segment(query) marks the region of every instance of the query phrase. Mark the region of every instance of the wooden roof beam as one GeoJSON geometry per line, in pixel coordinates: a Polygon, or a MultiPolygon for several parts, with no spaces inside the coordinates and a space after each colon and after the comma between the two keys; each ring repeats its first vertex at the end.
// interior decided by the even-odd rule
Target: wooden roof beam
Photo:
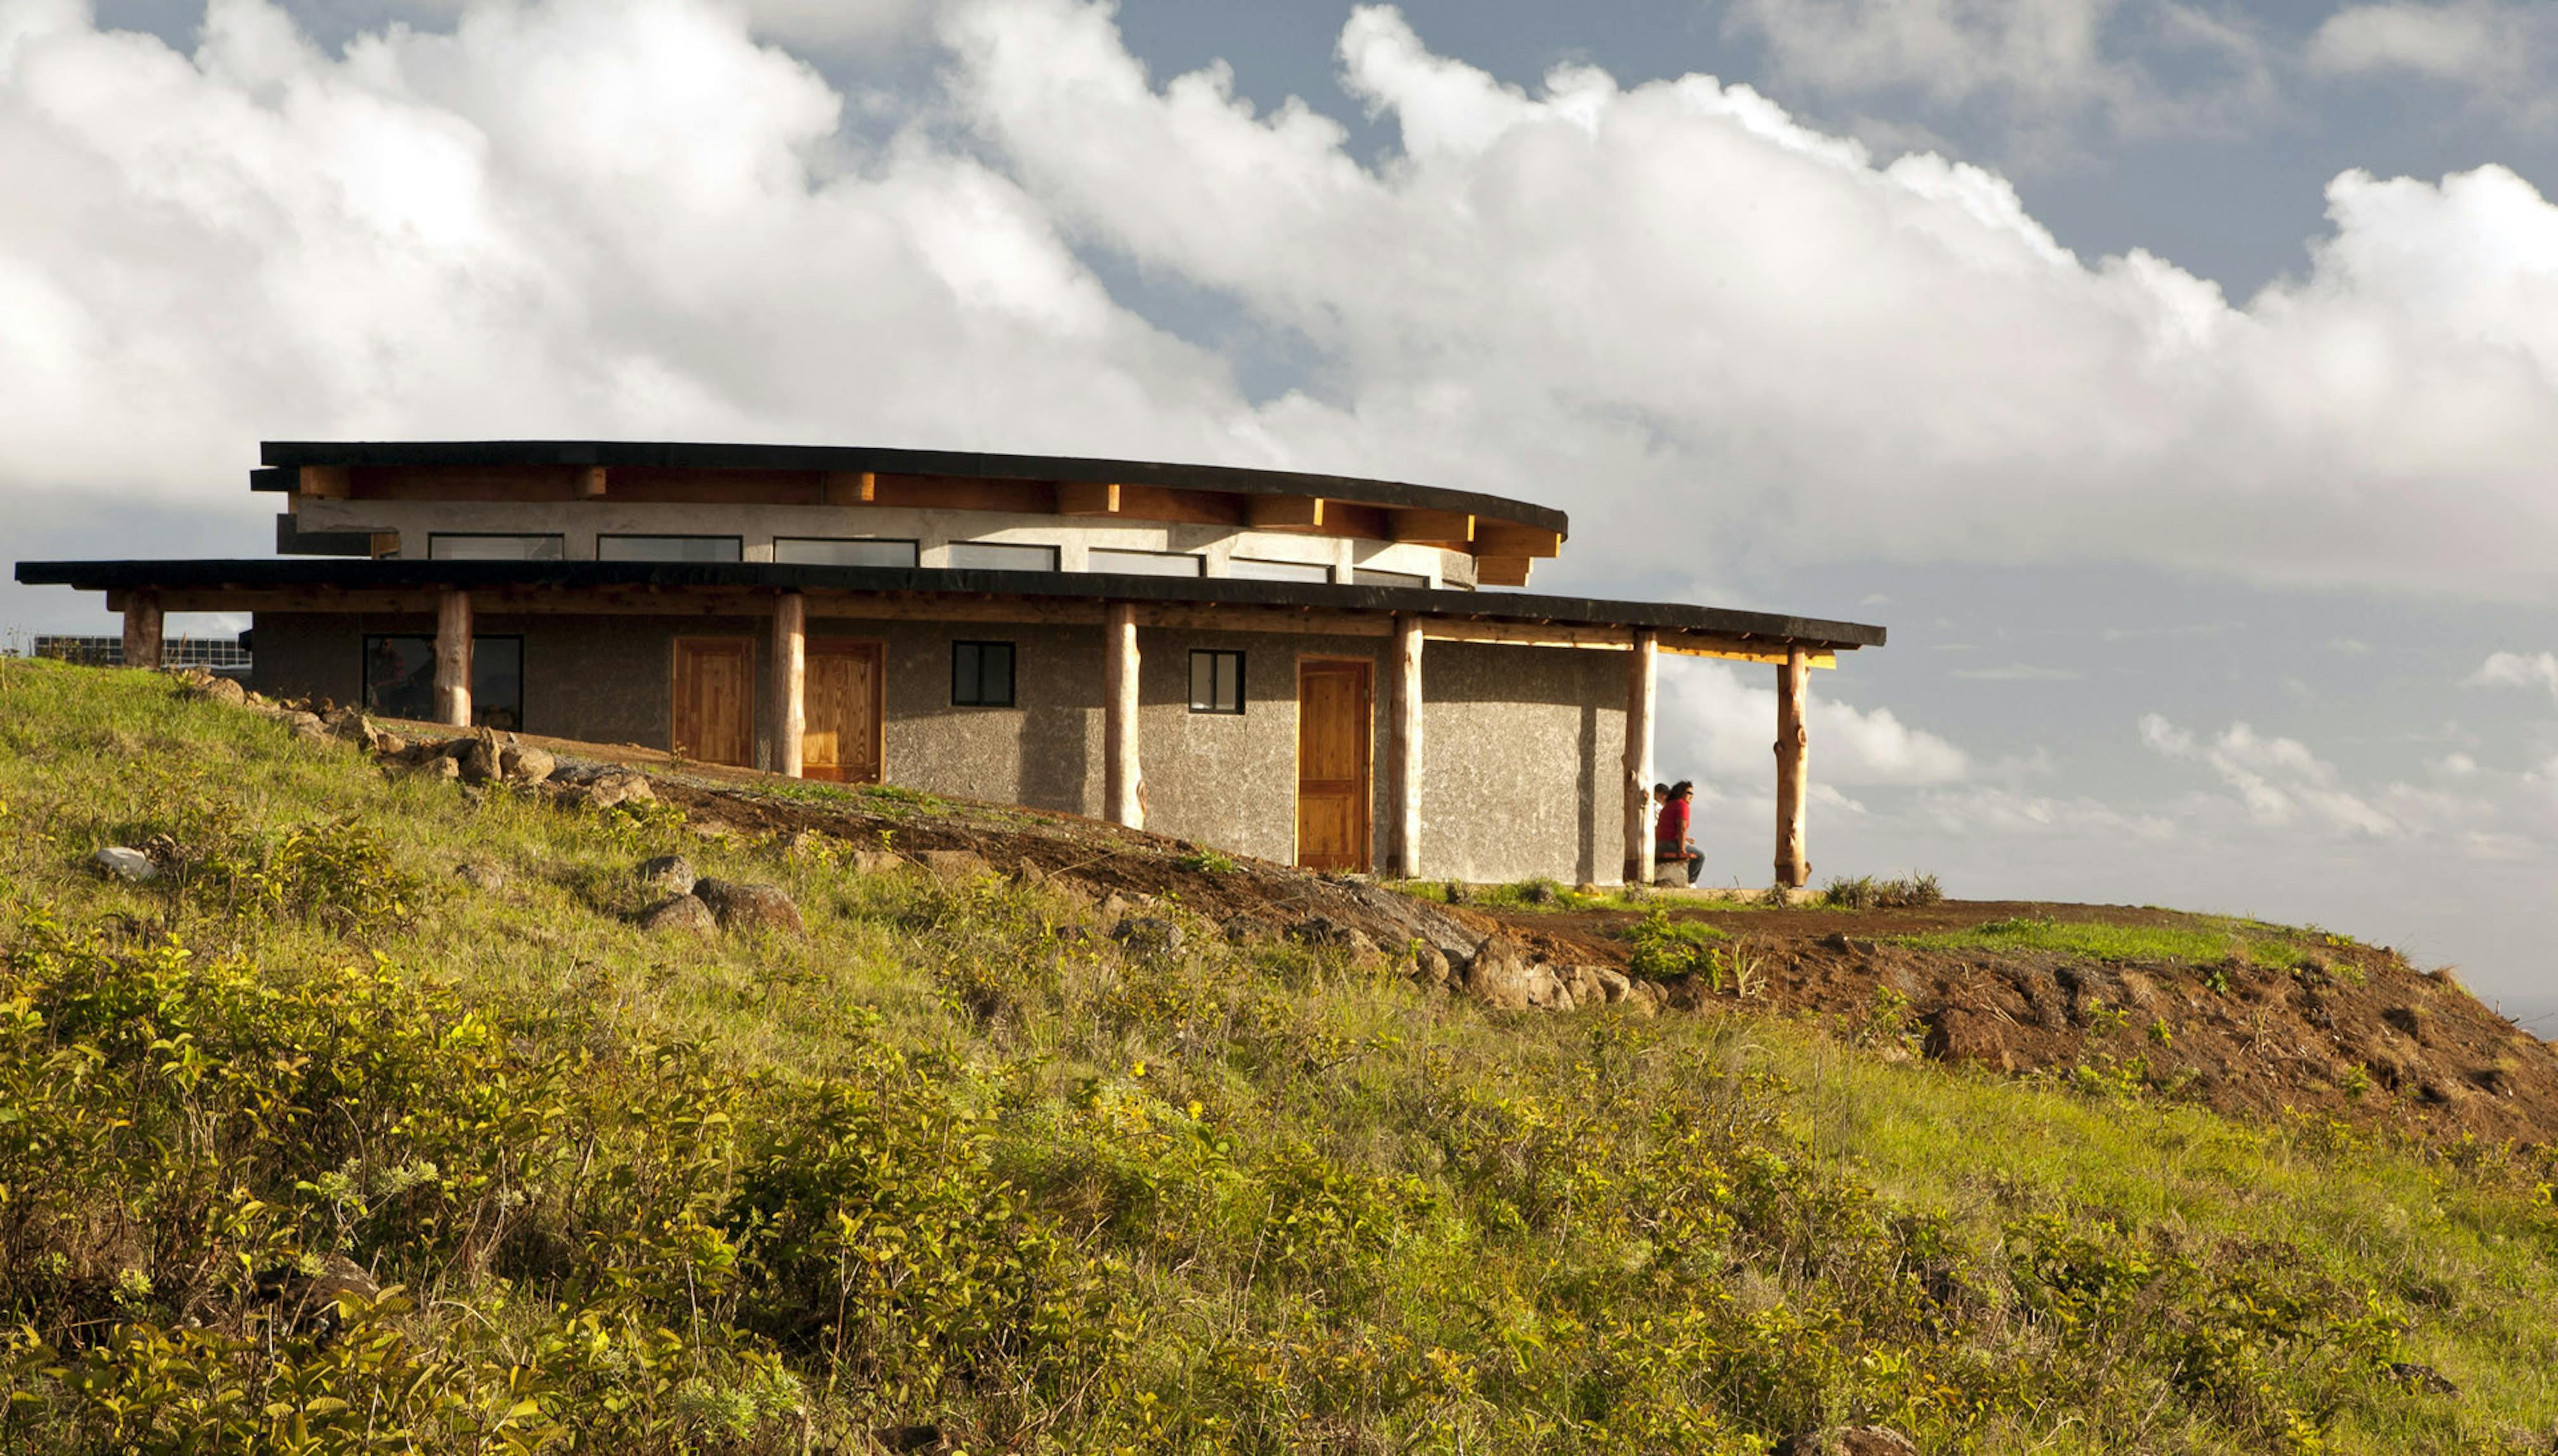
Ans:
{"type": "Polygon", "coordinates": [[[872,504],[876,502],[878,487],[876,471],[846,472],[824,472],[821,483],[821,495],[823,504],[839,506],[872,504]]]}
{"type": "Polygon", "coordinates": [[[1560,533],[1505,521],[1478,519],[1473,538],[1473,550],[1485,556],[1519,557],[1551,559],[1559,556],[1563,538],[1560,533]]]}
{"type": "Polygon", "coordinates": [[[1477,560],[1477,582],[1483,586],[1524,588],[1529,584],[1531,560],[1524,556],[1480,556],[1477,560]]]}
{"type": "Polygon", "coordinates": [[[578,471],[574,494],[581,499],[603,498],[608,492],[608,469],[603,466],[590,466],[578,471]]]}
{"type": "Polygon", "coordinates": [[[1398,543],[1420,544],[1455,550],[1467,550],[1476,539],[1477,517],[1462,512],[1422,509],[1397,509],[1389,512],[1388,519],[1391,539],[1398,543]]]}
{"type": "Polygon", "coordinates": [[[350,468],[345,466],[313,465],[299,468],[298,493],[309,498],[342,500],[350,498],[352,486],[350,468]]]}
{"type": "Polygon", "coordinates": [[[1326,524],[1326,498],[1319,496],[1253,495],[1245,499],[1245,524],[1255,529],[1322,529],[1326,524]]]}
{"type": "Polygon", "coordinates": [[[1122,513],[1121,486],[1115,482],[1064,480],[1057,484],[1057,508],[1060,514],[1074,516],[1115,516],[1122,513]]]}

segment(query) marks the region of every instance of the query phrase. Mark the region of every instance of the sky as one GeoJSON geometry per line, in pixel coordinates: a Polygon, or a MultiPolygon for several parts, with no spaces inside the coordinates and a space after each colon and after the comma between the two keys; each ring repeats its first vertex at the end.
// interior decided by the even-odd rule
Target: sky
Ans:
{"type": "MultiPolygon", "coordinates": [[[[1413,0],[1400,6],[1176,0],[0,0],[0,558],[267,554],[273,508],[244,489],[260,438],[607,437],[798,441],[1172,459],[1391,477],[1522,497],[1570,511],[1573,540],[1536,589],[1740,605],[1884,623],[1892,640],[1813,682],[1814,876],[1931,870],[1959,897],[2158,903],[2322,924],[2440,965],[2548,1035],[2558,1018],[2558,6],[2482,0],[2217,5],[2199,0],[1413,0]]],[[[1769,670],[1680,661],[1665,673],[1661,766],[1697,780],[1711,877],[1756,886],[1771,877],[1774,686],[1769,670]]],[[[0,634],[108,628],[93,600],[0,585],[0,634]]]]}

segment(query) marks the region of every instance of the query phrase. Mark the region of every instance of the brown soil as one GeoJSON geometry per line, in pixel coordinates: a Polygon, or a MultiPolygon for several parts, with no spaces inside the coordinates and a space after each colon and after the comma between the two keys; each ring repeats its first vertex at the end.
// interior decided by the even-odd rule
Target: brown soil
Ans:
{"type": "MultiPolygon", "coordinates": [[[[2158,928],[2200,924],[2193,916],[2141,907],[1967,900],[1902,910],[1701,909],[1661,897],[1673,918],[1702,920],[1728,933],[1763,983],[1747,999],[1691,977],[1656,987],[1641,1002],[1678,1011],[1795,1016],[1895,1055],[1917,1054],[2020,1075],[2136,1074],[2158,1093],[2244,1115],[2316,1114],[2437,1137],[2558,1142],[2558,1051],[2485,1006],[2447,975],[2418,973],[2389,948],[2325,944],[2293,971],[2247,963],[2104,962],[2056,952],[1908,946],[1895,938],[1963,929],[2021,915],[2158,928]]],[[[1460,961],[1487,936],[1505,931],[1550,967],[1627,967],[1634,911],[1532,911],[1431,903],[1366,883],[1237,857],[1203,857],[1195,846],[1078,817],[965,801],[856,790],[819,796],[771,774],[679,763],[654,750],[522,736],[569,761],[618,762],[649,771],[659,796],[684,808],[695,825],[763,839],[813,833],[928,860],[932,852],[970,852],[996,870],[1143,912],[1168,902],[1252,940],[1328,918],[1392,951],[1420,939],[1460,961]]]]}
{"type": "MultiPolygon", "coordinates": [[[[1915,947],[1895,940],[2021,917],[2158,928],[2201,927],[2198,917],[2148,907],[1950,900],[1920,909],[1848,911],[1825,908],[1717,910],[1670,907],[1672,918],[1700,920],[1727,932],[1766,983],[1749,1007],[1822,1020],[1844,1035],[1890,1043],[1886,990],[1902,998],[1921,1054],[2023,1074],[2121,1069],[2139,1061],[2149,1082],[2222,1111],[2274,1116],[2289,1111],[2395,1125],[2424,1135],[2558,1141],[2558,1052],[2476,999],[2446,973],[2419,973],[2390,948],[2329,943],[2288,972],[2234,959],[2207,964],[2148,960],[2107,962],[2048,951],[1915,947]]],[[[1626,965],[1632,911],[1507,911],[1493,914],[1548,959],[1626,965]]],[[[1691,979],[1672,998],[1673,1005],[1743,1007],[1691,979]]]]}

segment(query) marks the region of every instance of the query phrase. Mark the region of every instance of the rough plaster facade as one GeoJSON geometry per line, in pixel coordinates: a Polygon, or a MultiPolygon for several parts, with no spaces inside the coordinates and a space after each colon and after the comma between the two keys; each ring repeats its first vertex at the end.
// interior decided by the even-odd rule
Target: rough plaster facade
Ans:
{"type": "MultiPolygon", "coordinates": [[[[1616,786],[1624,739],[1624,653],[1433,641],[1424,651],[1423,870],[1431,876],[1487,881],[1545,875],[1568,881],[1616,879],[1622,822],[1616,786]]],[[[885,777],[894,785],[1092,816],[1101,814],[1103,650],[1099,630],[1084,626],[862,620],[812,615],[807,634],[885,642],[885,777]],[[950,704],[950,643],[962,639],[1016,644],[1015,707],[974,709],[950,704]]],[[[1305,658],[1357,658],[1371,663],[1371,862],[1383,862],[1391,817],[1385,767],[1391,708],[1387,638],[1148,629],[1141,632],[1139,742],[1151,830],[1221,850],[1285,862],[1295,859],[1298,662],[1305,658]],[[1239,715],[1195,714],[1188,709],[1189,653],[1197,647],[1245,653],[1245,711],[1239,715]]],[[[756,643],[758,761],[771,761],[770,619],[485,614],[475,622],[476,635],[522,637],[525,731],[663,748],[671,731],[672,644],[676,636],[740,636],[756,643]]],[[[268,694],[361,700],[361,641],[366,633],[433,634],[431,616],[260,613],[255,622],[254,686],[268,694]]]]}
{"type": "Polygon", "coordinates": [[[916,541],[922,568],[948,566],[948,547],[958,543],[1043,545],[1059,548],[1061,571],[1086,572],[1094,549],[1201,555],[1206,577],[1229,576],[1233,558],[1326,567],[1345,583],[1359,569],[1424,577],[1432,588],[1469,589],[1476,585],[1474,556],[1423,545],[1238,529],[1227,526],[1132,521],[1124,523],[984,511],[885,506],[760,505],[745,509],[721,504],[586,501],[303,500],[297,520],[302,530],[397,532],[402,557],[427,560],[435,533],[559,535],[568,560],[595,560],[599,534],[739,536],[744,561],[773,561],[775,538],[863,538],[916,541]]]}

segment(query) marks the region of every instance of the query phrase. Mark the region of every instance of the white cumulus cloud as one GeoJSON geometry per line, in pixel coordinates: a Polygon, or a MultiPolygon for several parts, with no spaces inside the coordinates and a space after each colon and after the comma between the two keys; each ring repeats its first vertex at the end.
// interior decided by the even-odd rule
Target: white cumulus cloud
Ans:
{"type": "MultiPolygon", "coordinates": [[[[2236,723],[2206,740],[2157,715],[2142,717],[2138,727],[2144,745],[2167,758],[2197,760],[2208,766],[2235,792],[2250,817],[2264,825],[2286,826],[2298,823],[2335,833],[2383,838],[2403,833],[2401,821],[2343,785],[2339,770],[2298,739],[2260,734],[2244,723],[2236,723]]],[[[2408,800],[2416,792],[2401,790],[2395,796],[2408,800]]]]}
{"type": "Polygon", "coordinates": [[[2498,651],[2490,654],[2479,668],[2462,681],[2464,687],[2507,687],[2540,688],[2558,699],[2558,655],[2547,651],[2531,654],[2498,651]]]}
{"type": "MultiPolygon", "coordinates": [[[[1774,779],[1776,697],[1775,688],[1748,685],[1738,668],[1720,662],[1664,658],[1656,753],[1661,777],[1712,780],[1752,793],[1766,788],[1774,779]]],[[[1907,725],[1889,709],[1862,710],[1823,696],[1831,676],[1815,672],[1808,701],[1806,730],[1814,783],[1851,786],[1918,786],[1950,783],[1964,778],[1971,768],[1967,754],[1941,736],[1907,725]]]]}

